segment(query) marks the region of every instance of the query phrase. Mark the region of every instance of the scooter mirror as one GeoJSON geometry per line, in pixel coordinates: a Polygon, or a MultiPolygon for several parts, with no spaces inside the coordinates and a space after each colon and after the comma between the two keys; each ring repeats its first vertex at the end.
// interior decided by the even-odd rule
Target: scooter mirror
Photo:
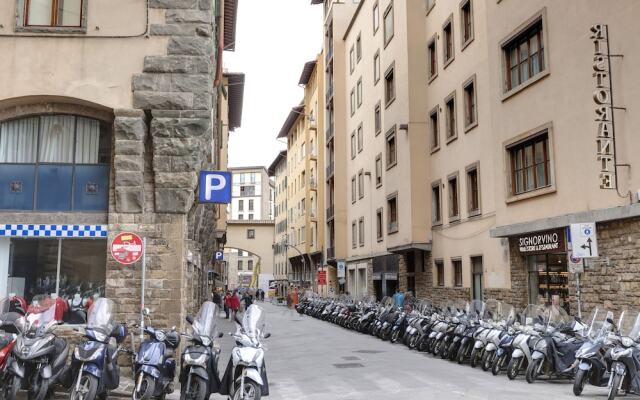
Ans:
{"type": "Polygon", "coordinates": [[[190,324],[193,324],[194,323],[194,319],[193,317],[189,315],[189,316],[186,317],[186,321],[190,324]]]}
{"type": "Polygon", "coordinates": [[[611,324],[614,324],[614,322],[611,318],[607,318],[606,321],[611,324]]]}
{"type": "Polygon", "coordinates": [[[264,335],[264,338],[267,339],[271,337],[271,333],[268,333],[264,335]]]}
{"type": "Polygon", "coordinates": [[[150,315],[150,311],[149,308],[144,308],[143,310],[143,314],[146,316],[149,316],[150,315]]]}
{"type": "Polygon", "coordinates": [[[221,331],[218,335],[218,338],[222,338],[224,335],[221,331]]]}

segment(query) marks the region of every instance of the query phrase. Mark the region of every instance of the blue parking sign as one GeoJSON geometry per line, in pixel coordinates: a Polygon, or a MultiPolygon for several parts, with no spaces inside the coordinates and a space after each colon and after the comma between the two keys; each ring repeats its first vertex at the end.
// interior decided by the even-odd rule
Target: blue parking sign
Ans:
{"type": "Polygon", "coordinates": [[[231,203],[232,191],[232,176],[230,172],[224,171],[201,171],[199,179],[199,199],[200,203],[216,203],[227,204],[231,203]]]}

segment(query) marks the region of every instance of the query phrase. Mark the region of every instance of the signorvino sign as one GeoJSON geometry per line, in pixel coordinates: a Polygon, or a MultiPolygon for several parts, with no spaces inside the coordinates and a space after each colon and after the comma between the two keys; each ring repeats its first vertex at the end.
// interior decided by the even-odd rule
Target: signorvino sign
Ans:
{"type": "Polygon", "coordinates": [[[565,233],[564,229],[557,229],[555,230],[532,233],[517,237],[519,252],[527,254],[563,252],[566,251],[565,242],[565,233]]]}

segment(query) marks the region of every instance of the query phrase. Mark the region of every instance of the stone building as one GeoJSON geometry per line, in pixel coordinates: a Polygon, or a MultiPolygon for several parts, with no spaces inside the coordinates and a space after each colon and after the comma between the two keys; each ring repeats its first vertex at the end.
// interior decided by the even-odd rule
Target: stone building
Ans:
{"type": "Polygon", "coordinates": [[[215,226],[221,210],[217,207],[199,205],[195,199],[198,171],[220,167],[224,133],[220,125],[220,97],[223,92],[222,50],[233,50],[235,43],[236,1],[130,0],[99,1],[85,0],[54,7],[37,8],[28,0],[13,0],[0,3],[0,69],[0,221],[0,295],[15,293],[29,298],[37,294],[84,295],[99,293],[115,300],[124,319],[138,319],[140,299],[140,264],[118,265],[109,252],[110,242],[118,232],[131,231],[147,239],[147,302],[155,324],[183,326],[186,314],[194,311],[209,294],[206,278],[213,252],[220,246],[224,236],[215,226]]]}

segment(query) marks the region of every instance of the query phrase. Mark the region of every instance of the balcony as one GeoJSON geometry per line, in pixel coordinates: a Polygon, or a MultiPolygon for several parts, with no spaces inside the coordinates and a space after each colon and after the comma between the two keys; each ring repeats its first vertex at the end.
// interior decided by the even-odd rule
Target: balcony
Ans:
{"type": "Polygon", "coordinates": [[[334,162],[330,162],[326,168],[326,179],[328,180],[333,177],[334,173],[334,162]]]}
{"type": "Polygon", "coordinates": [[[333,120],[329,125],[326,131],[326,141],[328,144],[333,137],[334,135],[334,127],[333,120]]]}
{"type": "Polygon", "coordinates": [[[328,207],[326,211],[326,216],[327,220],[330,220],[334,218],[334,213],[335,213],[334,209],[334,205],[332,205],[328,207]]]}
{"type": "Polygon", "coordinates": [[[335,260],[335,247],[330,247],[328,248],[327,249],[327,260],[335,260]]]}

